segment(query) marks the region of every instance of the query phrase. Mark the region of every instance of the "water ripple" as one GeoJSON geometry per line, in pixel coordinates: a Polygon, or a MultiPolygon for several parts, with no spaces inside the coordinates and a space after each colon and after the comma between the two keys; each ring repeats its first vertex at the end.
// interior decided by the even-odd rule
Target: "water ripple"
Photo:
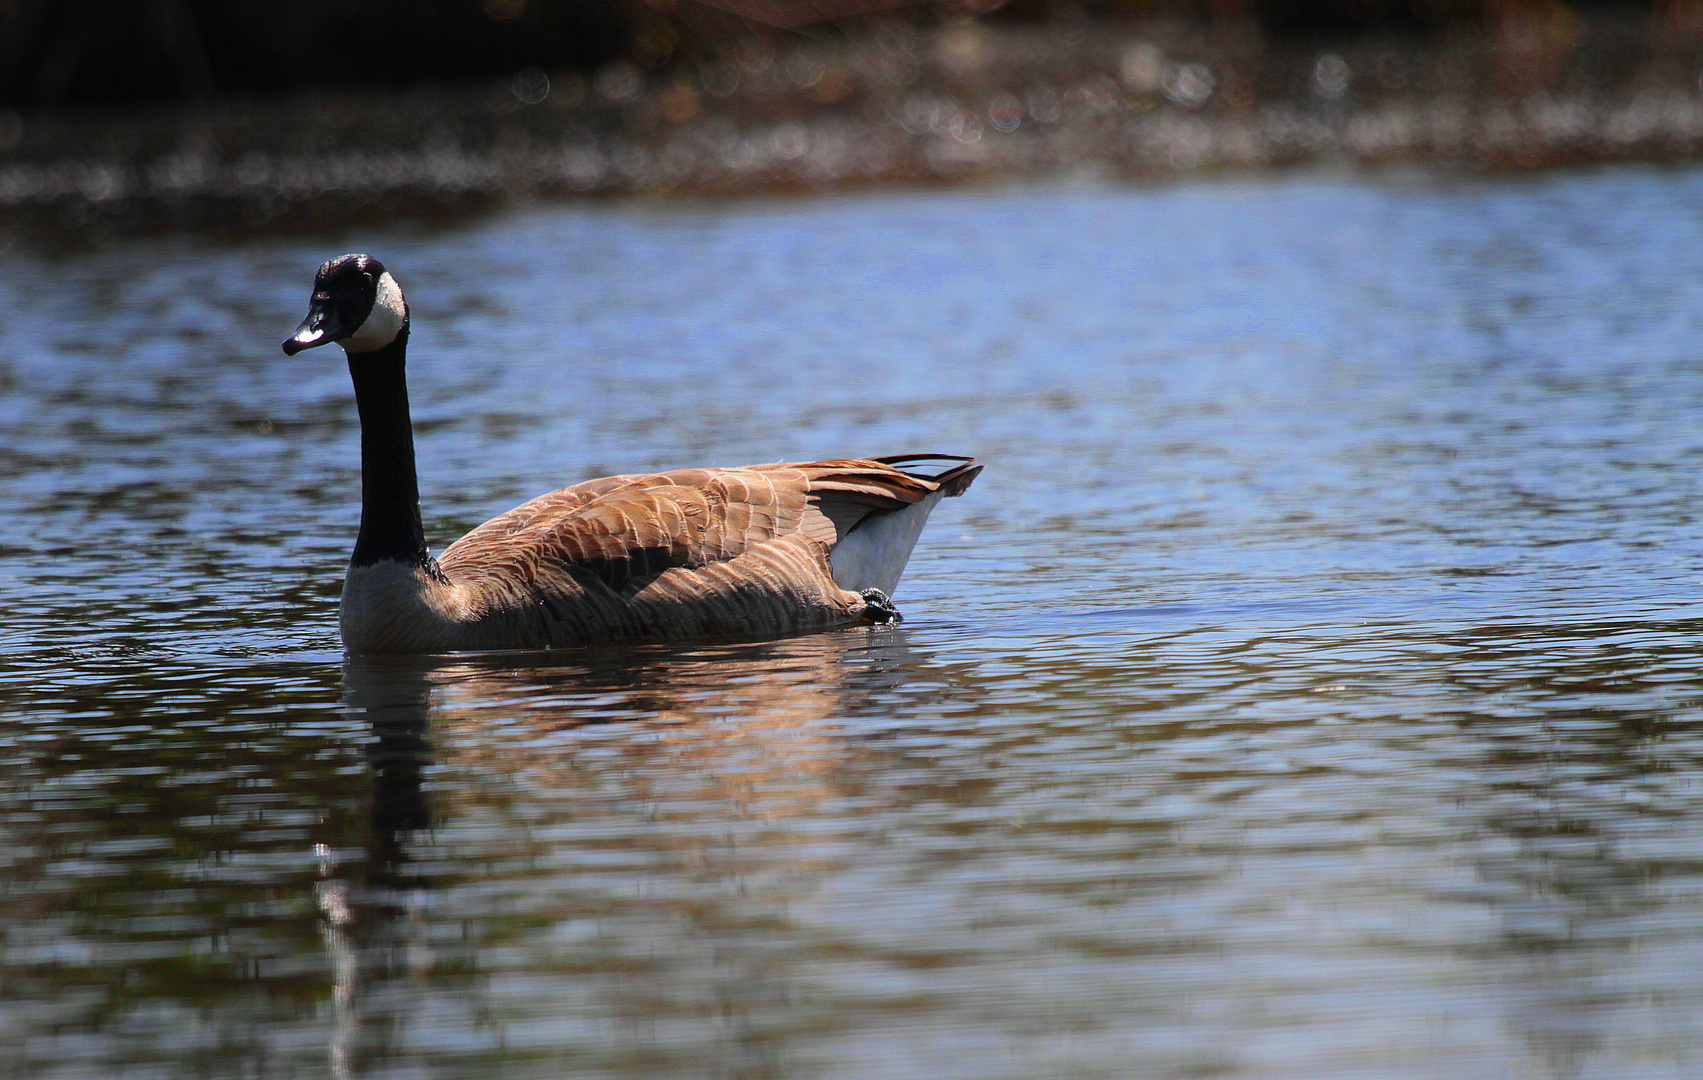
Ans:
{"type": "Polygon", "coordinates": [[[0,253],[0,321],[0,494],[13,509],[0,549],[10,646],[0,686],[0,1037],[22,1077],[365,1073],[646,1076],[1150,1075],[1161,1076],[1691,1075],[1698,1063],[1703,714],[1694,521],[1703,383],[1693,359],[1702,277],[1697,170],[1616,170],[1507,180],[1301,177],[1142,190],[1067,187],[752,204],[552,206],[452,229],[229,245],[140,240],[71,254],[0,253]],[[342,664],[334,600],[357,510],[353,411],[341,364],[278,355],[321,257],[371,246],[402,276],[417,311],[413,384],[432,544],[537,491],[605,471],[909,449],[977,452],[991,463],[968,496],[940,508],[898,596],[908,622],[778,640],[342,664]]]}

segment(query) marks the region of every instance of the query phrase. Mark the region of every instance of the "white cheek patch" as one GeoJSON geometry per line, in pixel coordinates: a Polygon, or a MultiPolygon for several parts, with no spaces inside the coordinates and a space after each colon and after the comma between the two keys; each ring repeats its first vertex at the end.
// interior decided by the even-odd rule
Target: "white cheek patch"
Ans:
{"type": "Polygon", "coordinates": [[[354,333],[340,342],[346,351],[352,353],[373,351],[385,347],[394,341],[406,321],[406,305],[400,289],[394,278],[388,271],[381,274],[376,286],[376,296],[372,310],[366,319],[354,333]]]}

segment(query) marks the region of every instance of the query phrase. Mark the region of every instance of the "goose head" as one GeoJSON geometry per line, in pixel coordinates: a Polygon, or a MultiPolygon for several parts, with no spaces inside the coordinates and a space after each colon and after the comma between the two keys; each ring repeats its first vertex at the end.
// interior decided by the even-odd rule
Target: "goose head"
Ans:
{"type": "Polygon", "coordinates": [[[337,342],[350,354],[371,352],[390,346],[408,331],[408,309],[399,285],[381,263],[367,254],[351,253],[325,262],[317,272],[308,314],[293,335],[282,344],[285,353],[291,355],[330,342],[337,342]]]}

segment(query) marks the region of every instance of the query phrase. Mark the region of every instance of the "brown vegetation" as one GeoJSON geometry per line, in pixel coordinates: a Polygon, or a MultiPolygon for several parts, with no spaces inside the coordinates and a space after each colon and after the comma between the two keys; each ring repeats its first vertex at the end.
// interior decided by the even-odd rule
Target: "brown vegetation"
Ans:
{"type": "MultiPolygon", "coordinates": [[[[941,3],[862,17],[820,0],[801,6],[837,15],[787,29],[752,17],[802,5],[659,0],[617,8],[599,48],[565,30],[522,49],[512,27],[590,26],[582,4],[486,0],[478,15],[500,29],[509,46],[468,47],[454,81],[383,78],[384,65],[285,90],[158,97],[125,105],[26,105],[0,110],[0,219],[69,227],[208,227],[237,231],[449,212],[531,197],[644,193],[730,194],[1027,177],[1087,169],[1128,177],[1322,162],[1368,164],[1417,160],[1509,169],[1608,160],[1683,160],[1703,153],[1703,0],[1672,0],[1648,9],[1570,5],[1557,0],[1272,5],[1226,0],[1195,4],[1018,2],[980,19],[941,3]]],[[[425,37],[412,55],[419,65],[438,55],[425,37]]],[[[283,70],[276,55],[255,72],[283,70]]]]}

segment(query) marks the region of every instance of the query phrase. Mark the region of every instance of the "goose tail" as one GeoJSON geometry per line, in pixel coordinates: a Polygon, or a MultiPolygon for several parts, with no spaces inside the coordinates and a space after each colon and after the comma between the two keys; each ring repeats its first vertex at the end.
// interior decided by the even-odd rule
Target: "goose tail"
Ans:
{"type": "Polygon", "coordinates": [[[900,508],[871,513],[861,518],[840,540],[830,555],[833,578],[840,587],[860,594],[873,589],[891,597],[930,513],[942,498],[961,495],[983,468],[974,458],[956,455],[908,454],[868,459],[893,469],[928,486],[925,495],[900,508]]]}
{"type": "Polygon", "coordinates": [[[958,455],[928,454],[908,454],[878,457],[870,459],[887,465],[916,478],[926,480],[938,485],[941,495],[948,497],[961,496],[984,467],[973,457],[958,455]]]}

